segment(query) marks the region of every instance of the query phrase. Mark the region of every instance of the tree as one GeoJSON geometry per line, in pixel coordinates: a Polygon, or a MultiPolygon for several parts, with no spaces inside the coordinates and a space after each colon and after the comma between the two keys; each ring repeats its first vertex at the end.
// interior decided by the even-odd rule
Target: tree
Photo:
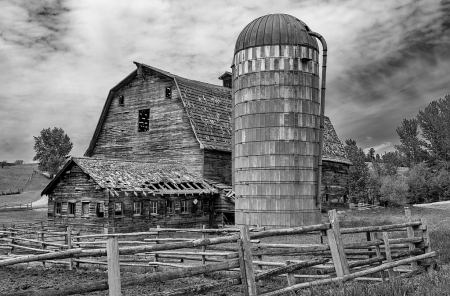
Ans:
{"type": "Polygon", "coordinates": [[[450,161],[450,95],[446,95],[444,99],[440,98],[439,100],[431,102],[424,110],[420,110],[417,116],[418,121],[422,130],[422,136],[427,142],[427,147],[429,150],[432,158],[431,162],[435,163],[441,161],[447,162],[450,161]]]}
{"type": "Polygon", "coordinates": [[[370,148],[367,154],[367,159],[366,157],[367,162],[371,162],[371,161],[375,160],[375,150],[374,148],[370,148]]]}
{"type": "Polygon", "coordinates": [[[356,141],[350,139],[346,139],[344,147],[348,157],[353,164],[349,170],[349,191],[351,199],[355,201],[359,200],[366,197],[366,186],[369,176],[369,171],[365,161],[366,156],[363,150],[357,146],[356,141]]]}
{"type": "Polygon", "coordinates": [[[73,146],[73,145],[69,137],[65,133],[62,128],[56,128],[50,129],[51,128],[43,129],[38,137],[33,137],[35,141],[34,148],[36,152],[36,156],[34,156],[33,160],[39,160],[39,168],[40,170],[49,172],[52,177],[57,173],[64,163],[73,146]]]}
{"type": "Polygon", "coordinates": [[[395,148],[406,157],[407,166],[411,167],[427,158],[427,153],[424,148],[426,143],[418,137],[419,133],[418,129],[419,125],[419,121],[416,119],[404,119],[401,124],[401,126],[397,127],[396,131],[400,138],[401,145],[395,145],[395,148]]]}

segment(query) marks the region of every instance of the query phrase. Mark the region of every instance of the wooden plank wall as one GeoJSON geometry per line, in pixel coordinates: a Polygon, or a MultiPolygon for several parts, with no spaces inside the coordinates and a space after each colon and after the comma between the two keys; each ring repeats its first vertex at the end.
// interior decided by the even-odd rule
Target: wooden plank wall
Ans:
{"type": "Polygon", "coordinates": [[[348,175],[349,165],[341,163],[327,161],[323,161],[322,172],[322,192],[327,195],[329,199],[338,198],[342,197],[346,194],[348,186],[348,175]]]}
{"type": "Polygon", "coordinates": [[[193,171],[201,173],[202,169],[203,154],[197,141],[184,109],[173,79],[154,73],[146,72],[145,79],[140,75],[135,78],[116,92],[110,107],[98,139],[91,156],[96,157],[104,157],[139,160],[169,164],[185,164],[193,171]],[[148,132],[138,132],[138,111],[150,108],[150,126],[148,132]],[[171,87],[172,98],[166,98],[166,87],[171,87]],[[119,96],[124,96],[124,105],[119,105],[119,96]]]}
{"type": "Polygon", "coordinates": [[[203,225],[211,225],[213,220],[214,210],[213,211],[215,195],[209,194],[203,194],[157,195],[137,193],[137,196],[131,192],[127,193],[119,192],[119,196],[108,193],[105,189],[101,189],[95,182],[75,164],[64,173],[52,192],[49,196],[48,213],[48,218],[57,223],[95,223],[101,225],[107,225],[127,230],[135,230],[147,227],[154,227],[157,225],[168,227],[200,227],[203,225]],[[105,205],[104,217],[98,217],[96,211],[96,205],[100,202],[105,205]],[[115,202],[119,202],[123,204],[123,215],[116,216],[114,210],[115,202]],[[134,215],[133,202],[142,202],[142,213],[139,215],[134,215]],[[165,205],[167,199],[174,203],[174,213],[167,213],[165,205]],[[71,216],[68,215],[68,203],[75,203],[76,207],[75,215],[71,216]],[[89,202],[89,215],[82,215],[82,202],[89,202]],[[158,214],[152,214],[151,212],[151,201],[158,201],[158,214]],[[181,213],[181,200],[188,200],[188,212],[181,213]],[[62,211],[60,215],[55,215],[55,202],[62,202],[62,211]],[[202,206],[193,206],[193,199],[197,199],[202,206]]]}
{"type": "MultiPolygon", "coordinates": [[[[82,202],[91,202],[89,203],[95,206],[97,202],[104,202],[108,200],[108,197],[104,190],[97,186],[93,179],[86,175],[78,166],[74,165],[65,171],[49,196],[48,209],[48,219],[62,219],[67,218],[68,202],[76,202],[76,208],[75,217],[80,217],[82,209],[82,202]],[[62,202],[62,211],[60,216],[54,214],[55,206],[55,201],[62,202]]],[[[94,207],[94,211],[90,210],[89,215],[84,218],[86,219],[97,219],[94,207]]]]}
{"type": "Polygon", "coordinates": [[[231,152],[226,152],[209,150],[204,149],[204,168],[203,175],[205,179],[211,180],[219,182],[226,184],[231,184],[231,152]]]}

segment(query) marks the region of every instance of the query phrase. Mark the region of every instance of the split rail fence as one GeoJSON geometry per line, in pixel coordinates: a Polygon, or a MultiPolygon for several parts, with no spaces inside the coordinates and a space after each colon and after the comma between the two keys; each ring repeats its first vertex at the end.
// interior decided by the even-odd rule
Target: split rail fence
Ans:
{"type": "Polygon", "coordinates": [[[121,295],[122,287],[152,282],[159,282],[203,275],[219,271],[228,271],[227,279],[150,294],[154,296],[167,295],[191,295],[240,285],[244,295],[282,295],[313,286],[354,280],[359,281],[379,282],[408,277],[430,270],[435,264],[435,252],[431,251],[428,227],[425,220],[412,221],[410,211],[406,208],[406,222],[397,224],[349,228],[341,228],[335,210],[329,212],[329,223],[285,229],[264,230],[260,228],[220,229],[180,229],[152,228],[148,232],[130,233],[110,233],[84,234],[69,227],[60,231],[42,226],[39,231],[28,228],[7,227],[0,231],[0,249],[9,253],[0,257],[0,267],[22,263],[39,261],[43,264],[65,264],[71,269],[83,266],[102,266],[108,269],[108,281],[98,281],[67,286],[62,289],[47,289],[27,291],[25,295],[69,295],[109,289],[109,295],[121,295]],[[286,280],[286,287],[272,291],[264,291],[256,282],[283,276],[286,280]],[[121,277],[120,270],[128,267],[148,269],[153,272],[121,277]]]}

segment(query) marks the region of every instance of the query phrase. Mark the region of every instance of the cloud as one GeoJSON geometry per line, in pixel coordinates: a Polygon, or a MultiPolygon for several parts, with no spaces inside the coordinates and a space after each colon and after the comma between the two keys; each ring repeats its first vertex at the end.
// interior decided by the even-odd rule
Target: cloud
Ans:
{"type": "Polygon", "coordinates": [[[368,136],[369,137],[366,137],[365,141],[369,141],[372,140],[372,137],[368,136]]]}
{"type": "Polygon", "coordinates": [[[0,108],[0,123],[3,139],[15,147],[28,146],[11,151],[6,144],[0,146],[0,155],[28,161],[33,157],[32,137],[47,127],[63,127],[74,143],[73,155],[82,155],[88,146],[109,90],[136,68],[131,61],[142,62],[188,78],[218,84],[217,78],[230,67],[236,40],[241,30],[250,22],[260,16],[270,13],[287,13],[297,17],[326,38],[329,47],[326,113],[331,119],[341,140],[351,138],[362,144],[374,143],[397,142],[395,130],[403,118],[412,118],[431,101],[449,93],[450,45],[450,1],[400,1],[338,0],[323,1],[263,0],[254,5],[235,0],[221,1],[192,0],[188,1],[156,0],[118,1],[58,0],[6,0],[0,2],[0,78],[3,86],[0,99],[4,108],[0,108]]]}
{"type": "Polygon", "coordinates": [[[370,147],[363,149],[363,151],[367,154],[370,149],[372,148],[376,151],[374,152],[380,154],[387,151],[387,148],[392,148],[392,143],[390,142],[385,142],[376,146],[370,147]]]}

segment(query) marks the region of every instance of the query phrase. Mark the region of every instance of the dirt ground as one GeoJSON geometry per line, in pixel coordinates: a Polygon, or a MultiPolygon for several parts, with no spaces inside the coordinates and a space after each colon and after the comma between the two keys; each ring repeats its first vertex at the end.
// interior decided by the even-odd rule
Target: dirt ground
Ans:
{"type": "MultiPolygon", "coordinates": [[[[107,280],[107,271],[98,269],[88,270],[83,269],[70,271],[64,268],[46,268],[32,264],[35,266],[27,266],[24,264],[20,266],[6,267],[0,268],[0,295],[13,295],[15,293],[41,289],[56,288],[63,290],[65,286],[71,286],[77,283],[84,283],[94,281],[107,280]]],[[[192,285],[213,282],[217,279],[224,279],[232,273],[230,272],[224,272],[204,277],[193,277],[186,279],[181,279],[163,282],[155,282],[142,285],[136,285],[128,287],[122,287],[122,295],[146,295],[192,285]]],[[[233,296],[242,295],[240,286],[230,287],[226,292],[224,291],[213,291],[204,295],[212,296],[216,295],[225,296],[233,296]]],[[[107,296],[109,291],[97,291],[78,295],[107,296]]],[[[125,277],[136,273],[122,271],[120,276],[125,277]]],[[[268,282],[258,284],[262,287],[270,285],[268,282]]]]}

